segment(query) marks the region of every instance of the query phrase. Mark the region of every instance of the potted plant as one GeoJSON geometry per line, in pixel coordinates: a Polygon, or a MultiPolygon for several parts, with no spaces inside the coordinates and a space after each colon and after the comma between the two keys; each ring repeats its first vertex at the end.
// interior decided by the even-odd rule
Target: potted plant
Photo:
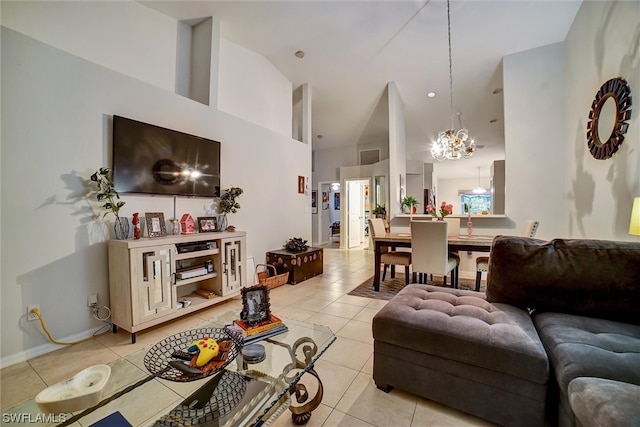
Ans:
{"type": "Polygon", "coordinates": [[[238,187],[233,187],[223,190],[220,199],[218,203],[218,226],[221,231],[227,230],[227,220],[226,215],[229,213],[236,213],[240,209],[240,205],[236,199],[243,193],[242,189],[238,187]]]}
{"type": "Polygon", "coordinates": [[[303,240],[302,238],[297,238],[293,238],[288,240],[283,246],[285,249],[291,252],[302,252],[307,250],[308,249],[307,240],[303,240]]]}
{"type": "Polygon", "coordinates": [[[376,207],[372,210],[372,214],[377,218],[381,218],[385,219],[386,217],[386,209],[384,205],[376,205],[376,207]]]}
{"type": "Polygon", "coordinates": [[[114,230],[116,239],[124,239],[128,238],[129,230],[129,223],[127,218],[122,218],[118,215],[120,210],[126,203],[121,200],[119,195],[114,186],[112,178],[111,169],[106,167],[102,167],[97,171],[91,175],[90,180],[96,184],[97,188],[96,200],[103,203],[102,208],[106,211],[102,217],[106,217],[111,212],[115,217],[114,230]]]}
{"type": "Polygon", "coordinates": [[[414,207],[418,205],[418,202],[416,198],[412,196],[407,196],[402,199],[402,200],[400,205],[402,210],[407,212],[404,213],[416,213],[413,211],[415,211],[414,207]]]}

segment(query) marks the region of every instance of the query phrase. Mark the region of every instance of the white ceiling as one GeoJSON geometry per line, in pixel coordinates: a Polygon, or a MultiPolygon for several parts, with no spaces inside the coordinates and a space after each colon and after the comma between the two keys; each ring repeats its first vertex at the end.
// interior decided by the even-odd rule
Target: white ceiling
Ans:
{"type": "MultiPolygon", "coordinates": [[[[220,20],[222,37],[264,56],[292,82],[294,87],[308,82],[312,89],[312,129],[314,149],[354,144],[374,138],[377,132],[387,132],[387,119],[379,114],[386,108],[376,108],[388,82],[395,81],[405,104],[405,120],[407,144],[407,158],[432,162],[428,150],[437,133],[451,126],[447,32],[447,3],[443,0],[413,1],[329,1],[143,1],[151,8],[179,20],[215,16],[220,20]],[[293,54],[300,49],[306,53],[302,60],[293,54]],[[430,90],[438,93],[434,99],[425,97],[430,90]]],[[[469,159],[436,163],[436,171],[440,178],[455,176],[478,177],[478,166],[486,176],[492,160],[504,158],[503,93],[493,94],[494,90],[502,87],[501,60],[503,56],[564,40],[582,0],[493,1],[451,0],[451,35],[452,41],[454,126],[460,128],[455,112],[460,112],[462,121],[478,144],[486,146],[469,159]]]]}

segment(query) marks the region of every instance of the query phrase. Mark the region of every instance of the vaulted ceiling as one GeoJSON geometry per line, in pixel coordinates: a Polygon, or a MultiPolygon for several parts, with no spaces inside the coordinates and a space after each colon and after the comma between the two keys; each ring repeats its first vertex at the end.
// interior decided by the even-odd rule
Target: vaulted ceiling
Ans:
{"type": "MultiPolygon", "coordinates": [[[[376,117],[377,106],[388,82],[395,81],[404,102],[407,146],[407,158],[431,162],[429,147],[439,131],[451,126],[449,67],[447,28],[447,2],[442,0],[412,1],[268,1],[148,1],[143,4],[178,20],[215,16],[219,19],[222,37],[264,56],[296,86],[307,83],[312,87],[312,129],[314,149],[356,144],[360,141],[374,139],[385,130],[386,117],[376,117]],[[306,53],[302,59],[295,56],[297,50],[306,53]],[[428,98],[425,94],[436,91],[436,97],[428,98]]],[[[476,177],[480,166],[486,176],[491,160],[504,158],[504,138],[502,78],[502,56],[563,41],[582,1],[568,0],[506,1],[452,0],[450,5],[453,84],[453,119],[455,128],[460,128],[458,112],[462,123],[482,148],[470,159],[437,163],[435,169],[441,178],[456,176],[476,177]]]]}

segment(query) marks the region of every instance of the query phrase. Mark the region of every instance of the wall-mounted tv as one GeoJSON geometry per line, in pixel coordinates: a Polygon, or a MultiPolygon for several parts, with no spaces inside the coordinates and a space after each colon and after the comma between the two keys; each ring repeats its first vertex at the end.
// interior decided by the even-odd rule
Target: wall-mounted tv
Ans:
{"type": "Polygon", "coordinates": [[[113,115],[113,179],[116,190],[123,193],[138,193],[158,195],[174,195],[204,197],[220,197],[220,142],[176,131],[115,115],[113,115]]]}

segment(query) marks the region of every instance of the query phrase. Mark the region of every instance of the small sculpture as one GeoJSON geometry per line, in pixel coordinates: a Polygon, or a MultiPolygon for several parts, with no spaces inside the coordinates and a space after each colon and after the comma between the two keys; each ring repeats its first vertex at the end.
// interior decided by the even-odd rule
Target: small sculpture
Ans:
{"type": "Polygon", "coordinates": [[[195,232],[195,222],[192,217],[188,214],[184,214],[181,219],[180,222],[181,234],[194,234],[195,232]]]}
{"type": "Polygon", "coordinates": [[[307,240],[303,240],[302,238],[293,238],[289,240],[282,246],[286,249],[291,252],[302,252],[307,250],[308,249],[307,240]]]}
{"type": "Polygon", "coordinates": [[[132,224],[134,225],[134,239],[140,239],[140,227],[139,212],[138,214],[137,212],[133,214],[132,224]]]}

